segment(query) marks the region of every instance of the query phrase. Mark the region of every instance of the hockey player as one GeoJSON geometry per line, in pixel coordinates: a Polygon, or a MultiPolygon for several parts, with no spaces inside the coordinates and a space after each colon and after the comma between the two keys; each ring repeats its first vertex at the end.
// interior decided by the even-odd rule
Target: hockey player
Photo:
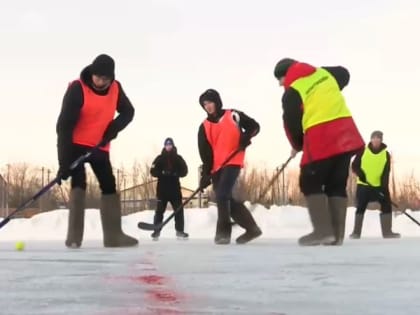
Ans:
{"type": "MultiPolygon", "coordinates": [[[[182,156],[177,153],[177,149],[172,138],[167,138],[164,142],[164,147],[160,155],[157,156],[153,162],[150,171],[151,175],[158,178],[157,187],[157,207],[154,218],[154,224],[158,224],[162,223],[165,210],[168,202],[171,203],[173,210],[175,210],[182,206],[182,193],[179,178],[187,176],[188,168],[186,163],[182,156]]],[[[176,236],[181,239],[188,239],[188,234],[184,232],[184,209],[180,209],[175,216],[175,222],[176,236]]],[[[151,235],[154,240],[158,239],[160,235],[160,231],[156,230],[151,235]]]]}
{"type": "MultiPolygon", "coordinates": [[[[103,140],[108,142],[117,137],[118,133],[130,123],[134,115],[134,108],[122,89],[121,84],[115,80],[114,70],[115,66],[114,61],[110,56],[103,54],[96,57],[93,63],[84,68],[79,79],[72,82],[68,87],[64,97],[60,114],[58,118],[56,129],[58,137],[58,154],[59,166],[58,177],[64,180],[71,176],[71,189],[69,203],[68,229],[65,243],[67,247],[77,248],[81,246],[83,238],[85,206],[86,174],[84,164],[69,172],[71,163],[103,140]],[[114,119],[116,112],[120,114],[114,119]]],[[[102,193],[100,210],[103,232],[103,242],[105,247],[117,247],[134,246],[138,244],[137,240],[123,233],[121,226],[121,209],[120,198],[116,191],[116,186],[109,155],[110,147],[109,143],[92,154],[88,161],[99,182],[100,188],[102,193]]]]}
{"type": "Polygon", "coordinates": [[[282,99],[284,128],[292,148],[292,156],[296,155],[298,151],[303,151],[301,162],[300,183],[300,189],[305,196],[310,217],[313,227],[313,232],[300,238],[299,244],[305,246],[327,244],[339,245],[343,244],[347,203],[346,187],[351,157],[359,150],[364,147],[364,142],[354,122],[341,91],[348,84],[350,76],[348,71],[343,67],[324,67],[320,68],[288,58],[279,61],[275,67],[274,76],[285,89],[282,99]]]}
{"type": "Polygon", "coordinates": [[[400,234],[392,232],[392,207],[389,189],[389,180],[391,156],[387,150],[387,146],[383,142],[383,133],[380,131],[374,131],[371,135],[370,143],[364,150],[357,154],[352,164],[352,170],[358,176],[356,193],[357,203],[357,208],[355,216],[354,230],[350,237],[354,239],[360,239],[364,216],[368,203],[372,201],[379,201],[381,208],[380,219],[383,238],[399,238],[400,234]]]}
{"type": "Polygon", "coordinates": [[[203,163],[200,186],[203,190],[212,183],[216,198],[218,215],[214,242],[218,244],[230,244],[232,226],[230,218],[247,231],[236,239],[237,244],[244,244],[263,234],[249,211],[242,202],[237,201],[232,196],[232,191],[241,169],[243,167],[246,147],[251,144],[251,140],[259,131],[259,124],[242,112],[230,109],[225,111],[219,94],[216,90],[208,89],[200,96],[199,103],[207,113],[207,117],[199,127],[198,138],[198,144],[200,156],[203,163]],[[242,149],[227,162],[223,165],[230,155],[240,148],[242,149]]]}

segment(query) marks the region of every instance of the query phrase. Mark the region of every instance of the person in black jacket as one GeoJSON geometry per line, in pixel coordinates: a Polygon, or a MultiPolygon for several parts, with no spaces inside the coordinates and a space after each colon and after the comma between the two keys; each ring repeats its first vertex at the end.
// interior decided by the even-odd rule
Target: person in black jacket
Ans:
{"type": "Polygon", "coordinates": [[[117,137],[118,133],[122,130],[132,121],[134,114],[134,108],[114,74],[115,62],[109,55],[101,54],[95,58],[93,62],[82,70],[80,78],[70,83],[63,98],[62,107],[56,125],[59,168],[57,176],[60,180],[65,180],[71,176],[71,188],[69,202],[69,213],[67,237],[65,243],[67,247],[76,248],[81,246],[83,238],[85,206],[86,174],[84,164],[69,172],[71,163],[104,140],[106,145],[93,152],[88,161],[99,183],[102,195],[100,210],[103,232],[103,242],[105,247],[117,247],[134,246],[138,244],[137,240],[123,233],[121,226],[121,210],[120,197],[116,191],[116,185],[109,154],[110,147],[109,142],[117,137]],[[117,111],[118,115],[114,118],[117,111]]]}
{"type": "Polygon", "coordinates": [[[380,219],[383,237],[386,238],[399,238],[400,234],[392,232],[392,206],[389,188],[389,177],[391,166],[391,158],[390,154],[387,150],[387,146],[383,141],[383,132],[376,130],[371,135],[371,140],[367,147],[357,154],[352,164],[352,170],[358,176],[356,193],[357,203],[357,208],[355,218],[354,230],[350,237],[354,239],[359,239],[361,235],[361,231],[363,223],[364,216],[368,203],[372,201],[379,201],[381,209],[380,219]]]}
{"type": "MultiPolygon", "coordinates": [[[[164,213],[168,202],[170,202],[174,211],[182,206],[182,193],[179,178],[187,176],[188,168],[186,163],[182,156],[178,154],[172,138],[167,138],[164,142],[164,147],[160,155],[157,156],[153,162],[150,170],[151,175],[158,178],[157,187],[157,207],[154,218],[154,224],[160,224],[163,220],[164,213]]],[[[175,222],[176,236],[179,238],[186,239],[189,235],[184,232],[184,209],[182,209],[175,214],[175,222]]],[[[151,236],[155,241],[160,237],[160,231],[154,231],[151,236]]]]}
{"type": "Polygon", "coordinates": [[[236,239],[237,244],[244,244],[258,237],[262,234],[250,212],[243,203],[235,199],[232,194],[235,183],[244,164],[245,150],[251,143],[251,139],[259,132],[260,128],[258,123],[241,111],[230,109],[224,110],[219,93],[215,90],[209,89],[200,96],[199,103],[207,113],[207,117],[199,127],[198,138],[198,144],[200,156],[203,163],[199,188],[204,189],[212,183],[216,196],[218,214],[215,239],[215,244],[230,244],[232,227],[230,218],[247,231],[236,239]]]}

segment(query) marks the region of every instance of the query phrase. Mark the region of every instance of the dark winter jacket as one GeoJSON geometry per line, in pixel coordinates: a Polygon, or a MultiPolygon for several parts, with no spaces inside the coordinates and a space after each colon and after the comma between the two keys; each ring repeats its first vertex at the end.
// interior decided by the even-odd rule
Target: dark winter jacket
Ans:
{"type": "MultiPolygon", "coordinates": [[[[348,152],[355,152],[365,146],[363,140],[354,123],[352,117],[347,117],[322,123],[312,127],[304,133],[302,124],[304,105],[301,97],[298,91],[291,86],[296,80],[312,74],[318,69],[306,63],[295,62],[288,70],[286,74],[284,83],[285,91],[282,98],[283,110],[283,121],[285,130],[292,147],[298,151],[304,150],[301,165],[302,165],[348,152]]],[[[339,66],[334,67],[321,67],[328,71],[335,79],[340,90],[341,90],[349,83],[350,75],[346,68],[339,66]]]]}
{"type": "Polygon", "coordinates": [[[179,178],[187,176],[188,168],[186,163],[181,155],[177,154],[177,150],[175,146],[169,152],[163,149],[161,154],[156,157],[152,164],[150,172],[152,176],[158,178],[157,187],[157,198],[161,200],[177,200],[182,199],[181,188],[179,178]]]}
{"type": "MultiPolygon", "coordinates": [[[[391,166],[391,157],[388,151],[386,153],[386,162],[381,178],[381,188],[387,191],[389,186],[389,178],[391,166]]],[[[366,175],[361,167],[361,161],[364,151],[364,149],[357,153],[352,163],[352,170],[363,182],[365,177],[366,179],[366,175]]],[[[377,154],[387,149],[387,145],[383,143],[381,144],[380,148],[375,150],[370,143],[369,143],[366,149],[370,150],[373,154],[377,154]]]]}
{"type": "MultiPolygon", "coordinates": [[[[65,159],[71,149],[73,142],[73,132],[79,119],[80,114],[84,101],[82,87],[80,82],[76,80],[70,84],[64,96],[60,113],[57,121],[56,128],[58,139],[57,143],[58,147],[59,160],[65,159]]],[[[120,83],[118,81],[119,93],[117,104],[117,111],[119,114],[111,123],[113,129],[114,129],[118,132],[125,128],[132,120],[134,115],[134,108],[124,92],[120,83]]],[[[93,92],[99,95],[106,95],[109,90],[97,91],[92,87],[91,74],[88,66],[81,72],[80,79],[91,88],[93,92]]]]}

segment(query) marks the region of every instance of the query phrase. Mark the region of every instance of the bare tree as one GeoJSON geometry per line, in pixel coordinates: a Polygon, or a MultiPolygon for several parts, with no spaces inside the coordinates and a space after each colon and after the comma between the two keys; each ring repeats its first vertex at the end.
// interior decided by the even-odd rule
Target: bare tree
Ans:
{"type": "MultiPolygon", "coordinates": [[[[273,184],[264,196],[261,196],[277,170],[247,165],[242,171],[235,189],[235,197],[241,200],[248,200],[254,203],[259,203],[267,206],[284,203],[305,206],[305,199],[299,188],[299,169],[289,167],[285,170],[284,179],[279,177],[273,184]],[[287,195],[286,201],[280,189],[283,185],[287,195]]],[[[122,191],[123,213],[129,213],[148,208],[153,208],[156,195],[156,180],[150,176],[150,163],[146,161],[141,162],[135,161],[128,169],[123,166],[117,169],[117,190],[122,191]]],[[[42,168],[24,163],[8,164],[6,177],[8,181],[8,198],[9,208],[15,208],[38,192],[42,185],[42,168]]],[[[420,183],[413,173],[407,177],[397,180],[392,166],[391,188],[392,198],[399,206],[400,210],[410,209],[415,210],[420,210],[420,183]]],[[[32,206],[44,211],[66,207],[70,190],[70,180],[64,181],[61,186],[56,185],[48,193],[43,196],[42,201],[32,206]]],[[[101,194],[97,180],[90,168],[87,168],[87,176],[86,205],[89,208],[98,208],[101,194]]],[[[357,182],[357,177],[350,171],[347,187],[349,205],[354,205],[357,182]]],[[[209,189],[209,199],[214,201],[214,193],[209,189]]]]}
{"type": "Polygon", "coordinates": [[[37,192],[41,187],[41,180],[38,176],[37,171],[38,168],[32,167],[28,164],[24,163],[20,163],[16,164],[9,165],[9,172],[8,176],[9,180],[9,207],[14,208],[18,206],[37,192]]]}

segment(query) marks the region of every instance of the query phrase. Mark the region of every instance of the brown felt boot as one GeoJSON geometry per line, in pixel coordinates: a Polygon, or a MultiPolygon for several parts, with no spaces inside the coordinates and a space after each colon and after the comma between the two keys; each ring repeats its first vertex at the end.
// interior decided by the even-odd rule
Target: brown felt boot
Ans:
{"type": "Polygon", "coordinates": [[[302,236],[298,241],[299,245],[304,246],[329,245],[335,242],[335,238],[333,229],[331,216],[328,208],[327,197],[323,194],[314,194],[312,195],[308,195],[306,198],[308,210],[313,227],[313,232],[309,234],[302,236]]]}
{"type": "Polygon", "coordinates": [[[136,246],[139,242],[134,238],[129,236],[123,233],[121,226],[121,209],[120,198],[118,194],[112,194],[108,195],[102,195],[101,200],[101,205],[100,210],[103,232],[103,242],[105,247],[127,247],[136,246]]]}
{"type": "Polygon", "coordinates": [[[69,206],[68,227],[66,240],[65,245],[70,248],[80,248],[83,240],[84,227],[85,205],[85,190],[78,188],[74,188],[70,191],[69,206]]]}
{"type": "Polygon", "coordinates": [[[362,214],[357,214],[355,215],[355,219],[354,228],[352,234],[350,234],[350,238],[355,239],[360,239],[361,235],[362,228],[364,217],[364,215],[362,214]]]}
{"type": "Polygon", "coordinates": [[[330,245],[337,245],[339,246],[343,244],[345,232],[345,228],[347,208],[347,198],[343,197],[328,197],[328,205],[332,221],[332,224],[336,241],[330,245]]]}
{"type": "Polygon", "coordinates": [[[396,233],[392,232],[392,214],[390,213],[381,213],[380,215],[380,219],[382,231],[383,238],[399,238],[402,236],[398,233],[396,233]]]}

